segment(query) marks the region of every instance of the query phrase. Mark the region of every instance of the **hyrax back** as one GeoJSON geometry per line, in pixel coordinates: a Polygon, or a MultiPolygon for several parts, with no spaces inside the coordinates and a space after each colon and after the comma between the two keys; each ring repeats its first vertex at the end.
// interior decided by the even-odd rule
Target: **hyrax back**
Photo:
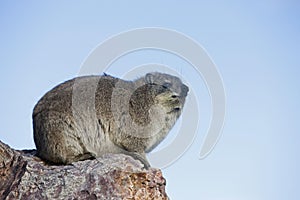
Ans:
{"type": "Polygon", "coordinates": [[[188,92],[188,87],[181,82],[179,78],[167,74],[157,73],[150,73],[145,76],[134,81],[127,81],[107,75],[78,77],[58,85],[43,96],[34,108],[33,115],[34,140],[37,148],[38,156],[49,162],[59,164],[68,164],[75,161],[98,157],[107,153],[122,153],[130,155],[144,163],[146,167],[150,166],[144,154],[153,149],[162,141],[173,126],[180,115],[188,92]]]}

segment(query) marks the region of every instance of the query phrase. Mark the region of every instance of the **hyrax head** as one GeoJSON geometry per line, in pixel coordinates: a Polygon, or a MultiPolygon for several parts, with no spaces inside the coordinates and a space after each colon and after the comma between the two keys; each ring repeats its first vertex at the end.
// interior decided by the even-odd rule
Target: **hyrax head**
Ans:
{"type": "Polygon", "coordinates": [[[163,73],[155,72],[150,73],[146,74],[145,79],[146,84],[155,85],[159,87],[157,88],[161,88],[161,94],[158,94],[156,99],[163,105],[167,107],[168,107],[169,112],[178,116],[180,115],[184,105],[185,101],[185,99],[189,90],[188,86],[182,83],[182,82],[178,77],[171,75],[163,73]]]}
{"type": "Polygon", "coordinates": [[[154,121],[155,127],[164,127],[165,130],[169,130],[169,129],[176,121],[180,115],[182,111],[189,88],[183,84],[179,78],[171,75],[159,73],[148,73],[144,78],[143,84],[138,86],[131,95],[129,103],[129,112],[131,117],[137,124],[145,126],[154,121]]]}

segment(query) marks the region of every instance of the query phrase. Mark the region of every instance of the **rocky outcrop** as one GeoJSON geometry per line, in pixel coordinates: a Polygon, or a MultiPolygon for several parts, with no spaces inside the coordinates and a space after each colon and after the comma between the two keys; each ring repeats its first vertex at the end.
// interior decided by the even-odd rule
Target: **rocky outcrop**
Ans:
{"type": "Polygon", "coordinates": [[[35,156],[35,150],[26,150],[20,151],[14,150],[0,141],[0,199],[6,200],[11,199],[99,199],[103,200],[136,199],[168,199],[165,190],[165,186],[166,182],[160,170],[152,168],[148,170],[143,169],[143,165],[138,161],[128,156],[120,154],[109,154],[93,160],[87,160],[73,163],[72,165],[49,165],[35,156]]]}

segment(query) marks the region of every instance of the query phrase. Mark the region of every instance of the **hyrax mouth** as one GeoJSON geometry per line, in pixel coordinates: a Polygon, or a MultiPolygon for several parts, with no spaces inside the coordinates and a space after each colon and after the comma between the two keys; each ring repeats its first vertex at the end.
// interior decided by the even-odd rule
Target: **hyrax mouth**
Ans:
{"type": "Polygon", "coordinates": [[[170,114],[175,113],[181,111],[182,107],[182,102],[181,98],[183,98],[176,93],[170,91],[166,91],[166,92],[159,95],[158,99],[160,104],[167,108],[167,114],[170,114]]]}
{"type": "Polygon", "coordinates": [[[177,113],[182,110],[181,109],[180,107],[176,107],[171,110],[172,111],[167,112],[167,114],[177,113]]]}

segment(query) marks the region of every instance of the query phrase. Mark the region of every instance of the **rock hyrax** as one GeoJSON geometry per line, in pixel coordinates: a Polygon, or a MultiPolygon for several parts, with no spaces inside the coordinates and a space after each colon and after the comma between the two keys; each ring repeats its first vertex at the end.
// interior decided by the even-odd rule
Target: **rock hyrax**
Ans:
{"type": "Polygon", "coordinates": [[[158,145],[165,137],[173,126],[181,114],[188,91],[188,87],[182,83],[178,77],[162,73],[155,72],[150,73],[134,81],[127,81],[105,74],[101,76],[88,76],[78,77],[65,82],[57,86],[45,94],[36,105],[33,112],[33,117],[34,139],[37,149],[37,155],[48,162],[58,164],[69,164],[76,161],[95,158],[107,153],[121,153],[130,155],[139,160],[147,167],[150,166],[145,155],[158,145]]]}

